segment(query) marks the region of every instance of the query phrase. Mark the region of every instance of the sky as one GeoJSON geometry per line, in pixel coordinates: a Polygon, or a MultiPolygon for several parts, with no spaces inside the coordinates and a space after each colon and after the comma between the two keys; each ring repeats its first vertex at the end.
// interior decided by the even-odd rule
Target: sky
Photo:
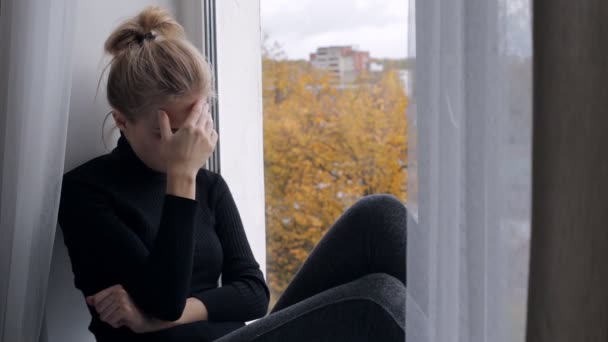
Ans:
{"type": "Polygon", "coordinates": [[[289,59],[308,59],[309,53],[315,52],[317,47],[332,45],[353,45],[360,50],[369,51],[372,58],[403,58],[407,56],[407,34],[408,0],[261,0],[262,33],[267,34],[269,43],[279,42],[289,59]]]}

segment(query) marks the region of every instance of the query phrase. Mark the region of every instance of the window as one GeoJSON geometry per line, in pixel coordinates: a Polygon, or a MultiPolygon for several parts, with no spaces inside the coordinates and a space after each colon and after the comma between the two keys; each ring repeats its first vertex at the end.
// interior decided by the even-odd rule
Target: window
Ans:
{"type": "Polygon", "coordinates": [[[379,1],[312,1],[262,0],[263,60],[264,151],[267,245],[267,278],[272,294],[272,306],[313,247],[343,211],[364,195],[376,193],[391,193],[406,202],[407,196],[407,133],[406,110],[408,101],[407,90],[399,75],[407,69],[405,41],[406,5],[400,1],[387,0],[379,1]],[[365,58],[370,58],[378,67],[371,69],[365,58]]]}

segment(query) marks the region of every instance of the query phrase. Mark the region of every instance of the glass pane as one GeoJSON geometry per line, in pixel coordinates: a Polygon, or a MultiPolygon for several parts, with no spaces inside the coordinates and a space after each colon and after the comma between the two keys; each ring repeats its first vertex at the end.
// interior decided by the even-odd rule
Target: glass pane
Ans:
{"type": "Polygon", "coordinates": [[[406,57],[407,4],[402,1],[385,0],[381,1],[320,1],[262,0],[263,64],[264,143],[267,239],[267,277],[272,292],[271,307],[313,247],[343,211],[364,195],[389,192],[406,202],[407,152],[407,130],[406,113],[410,75],[410,62],[406,57]]]}

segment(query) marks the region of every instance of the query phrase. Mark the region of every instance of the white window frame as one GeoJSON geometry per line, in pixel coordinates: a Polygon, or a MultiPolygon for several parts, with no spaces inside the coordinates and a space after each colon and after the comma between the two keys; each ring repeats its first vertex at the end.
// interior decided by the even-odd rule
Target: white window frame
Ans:
{"type": "Polygon", "coordinates": [[[266,250],[263,133],[261,48],[260,0],[246,0],[224,1],[205,0],[193,2],[182,2],[180,18],[190,39],[207,55],[216,74],[216,85],[217,99],[213,112],[219,135],[219,146],[216,157],[211,159],[209,166],[212,171],[220,172],[227,182],[237,205],[250,244],[255,257],[262,271],[266,276],[266,250]]]}

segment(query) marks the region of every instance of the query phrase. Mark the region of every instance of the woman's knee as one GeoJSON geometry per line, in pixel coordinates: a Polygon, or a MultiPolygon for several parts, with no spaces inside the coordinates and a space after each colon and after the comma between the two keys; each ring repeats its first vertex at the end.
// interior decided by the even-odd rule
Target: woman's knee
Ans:
{"type": "Polygon", "coordinates": [[[355,302],[365,306],[376,306],[389,313],[394,319],[398,320],[405,319],[405,311],[406,289],[404,283],[397,278],[384,272],[371,273],[323,292],[307,300],[303,301],[301,305],[307,305],[313,307],[333,305],[334,306],[339,306],[343,303],[350,302],[355,302]]]}
{"type": "Polygon", "coordinates": [[[348,215],[352,217],[359,227],[366,229],[373,230],[374,234],[381,234],[381,230],[392,231],[405,231],[407,222],[407,210],[404,204],[394,196],[386,194],[376,194],[363,197],[352,206],[348,211],[348,215]]]}
{"type": "Polygon", "coordinates": [[[405,299],[405,293],[406,289],[404,284],[397,278],[384,272],[371,273],[354,280],[341,286],[335,288],[341,294],[335,298],[357,298],[382,304],[382,305],[394,302],[399,302],[405,299]]]}
{"type": "Polygon", "coordinates": [[[406,218],[407,214],[407,210],[404,204],[399,199],[392,195],[388,194],[374,194],[365,196],[358,200],[352,207],[353,210],[358,210],[367,212],[374,216],[383,215],[387,215],[394,217],[406,218]]]}
{"type": "Polygon", "coordinates": [[[351,282],[355,291],[361,291],[361,294],[377,299],[392,298],[396,296],[405,298],[405,286],[399,279],[389,274],[381,272],[376,273],[371,273],[361,277],[351,282]]]}

